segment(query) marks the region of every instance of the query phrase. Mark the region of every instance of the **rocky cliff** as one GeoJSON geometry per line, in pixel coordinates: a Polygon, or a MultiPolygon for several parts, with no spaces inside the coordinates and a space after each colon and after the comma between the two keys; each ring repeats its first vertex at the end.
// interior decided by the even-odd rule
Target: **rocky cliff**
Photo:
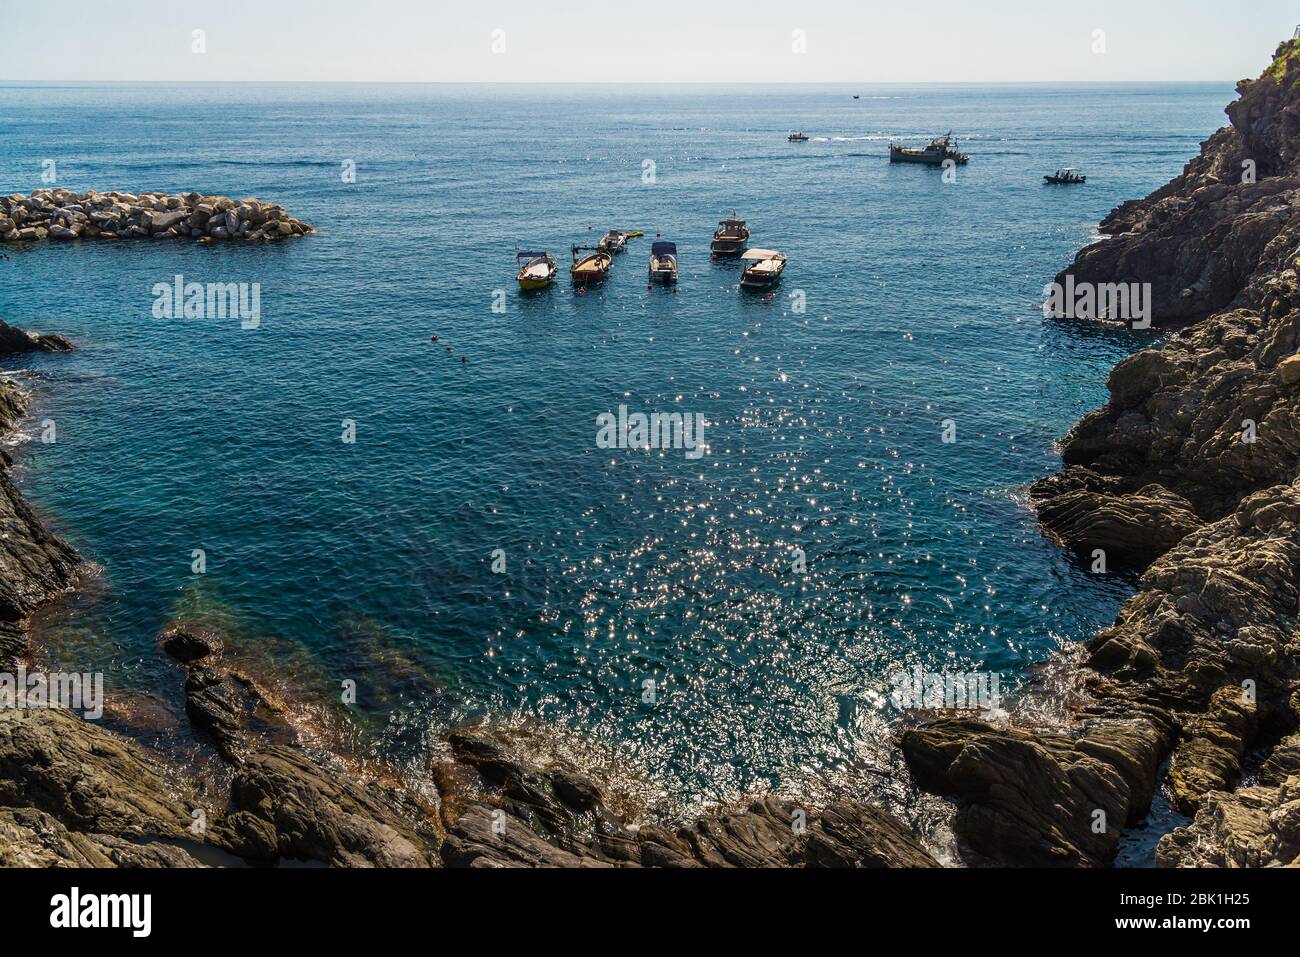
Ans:
{"type": "Polygon", "coordinates": [[[1171,334],[1163,348],[1140,351],[1117,366],[1109,378],[1110,403],[1079,422],[1062,444],[1064,471],[1034,485],[1031,495],[1045,529],[1095,567],[1140,571],[1140,589],[1112,626],[1094,636],[1072,681],[1072,719],[1062,726],[941,720],[906,730],[901,745],[921,784],[958,800],[957,833],[973,859],[1006,864],[1108,864],[1113,858],[1121,829],[1145,815],[1156,787],[1164,784],[1174,806],[1195,821],[1161,840],[1157,861],[1168,866],[1287,864],[1300,853],[1300,655],[1300,354],[1300,42],[1288,42],[1258,80],[1239,83],[1240,99],[1227,108],[1231,125],[1212,136],[1180,177],[1147,198],[1118,207],[1101,226],[1110,237],[1083,250],[1058,282],[1151,283],[1157,325],[1196,323],[1171,334]]]}

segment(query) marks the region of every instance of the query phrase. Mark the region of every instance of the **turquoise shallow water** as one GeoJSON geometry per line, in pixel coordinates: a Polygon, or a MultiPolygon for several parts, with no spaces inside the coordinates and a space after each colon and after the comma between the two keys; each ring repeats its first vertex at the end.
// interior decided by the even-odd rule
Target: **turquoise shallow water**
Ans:
{"type": "Polygon", "coordinates": [[[1022,487],[1058,466],[1052,443],[1103,397],[1108,367],[1150,339],[1043,322],[1040,292],[1114,204],[1165,183],[1221,121],[1227,85],[816,88],[305,86],[240,85],[0,86],[0,191],[36,189],[46,158],[67,188],[198,190],[277,200],[321,230],[303,241],[249,249],[155,242],[14,248],[0,265],[0,318],[74,337],[78,353],[10,364],[58,427],[58,443],[24,447],[24,491],[103,572],[44,637],[69,664],[107,668],[116,685],[176,697],[176,678],[154,651],[157,631],[178,612],[214,614],[314,694],[356,679],[365,746],[419,765],[428,731],[476,714],[534,716],[608,745],[687,805],[758,787],[795,788],[888,761],[881,694],[898,668],[998,671],[1010,687],[1029,665],[1108,621],[1132,586],[1089,575],[1039,535],[1022,487]],[[558,253],[611,227],[641,229],[605,287],[577,297],[566,283],[527,298],[513,284],[515,246],[558,253]],[[595,416],[618,407],[706,415],[706,457],[597,449],[595,416]],[[151,288],[180,274],[193,281],[260,282],[261,328],[226,320],[154,320],[151,288]],[[734,208],[750,221],[756,243],[792,257],[778,296],[740,294],[735,264],[710,262],[707,244],[715,222],[734,208]],[[890,137],[919,141],[952,127],[973,160],[949,185],[933,170],[887,164],[890,137]],[[676,295],[644,285],[649,243],[657,231],[678,243],[683,269],[676,295]],[[1048,189],[1040,176],[1066,163],[1088,169],[1087,187],[1048,189]],[[192,549],[207,551],[207,574],[191,574],[192,549]],[[807,554],[806,575],[790,573],[792,548],[807,554]],[[645,679],[661,683],[654,707],[641,701],[645,679]],[[340,442],[342,419],[357,422],[356,444],[340,442]],[[940,442],[943,420],[957,423],[957,443],[940,442]],[[794,127],[815,137],[805,145],[785,142],[794,127]],[[506,552],[505,575],[489,567],[496,548],[506,552]],[[356,161],[356,183],[341,180],[344,161],[356,161]]]}

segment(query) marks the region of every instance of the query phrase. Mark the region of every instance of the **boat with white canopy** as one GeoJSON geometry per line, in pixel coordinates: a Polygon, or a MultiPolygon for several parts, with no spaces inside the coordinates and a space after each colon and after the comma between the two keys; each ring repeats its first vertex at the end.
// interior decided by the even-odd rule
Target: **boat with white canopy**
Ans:
{"type": "Polygon", "coordinates": [[[518,252],[516,258],[519,265],[517,280],[523,290],[533,290],[545,288],[553,282],[558,270],[558,264],[555,257],[544,251],[518,252]]]}
{"type": "Polygon", "coordinates": [[[788,261],[786,256],[776,250],[768,249],[751,249],[741,256],[742,261],[747,263],[742,273],[740,286],[750,288],[766,288],[776,284],[788,261]]]}

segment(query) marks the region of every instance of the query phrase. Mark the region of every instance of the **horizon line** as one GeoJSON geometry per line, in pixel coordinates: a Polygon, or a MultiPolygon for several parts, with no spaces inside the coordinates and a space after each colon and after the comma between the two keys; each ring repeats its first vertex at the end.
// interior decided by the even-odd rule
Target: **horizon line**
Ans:
{"type": "Polygon", "coordinates": [[[112,85],[147,84],[226,85],[344,85],[348,84],[407,85],[556,86],[645,86],[649,85],[742,86],[766,87],[777,86],[862,86],[1021,85],[1128,85],[1153,84],[1239,83],[1240,78],[1087,80],[1073,79],[991,80],[883,80],[769,81],[669,80],[615,80],[611,81],[563,80],[377,80],[364,79],[332,80],[269,79],[259,80],[200,80],[154,79],[108,80],[86,79],[55,80],[0,78],[0,84],[89,84],[112,85]]]}

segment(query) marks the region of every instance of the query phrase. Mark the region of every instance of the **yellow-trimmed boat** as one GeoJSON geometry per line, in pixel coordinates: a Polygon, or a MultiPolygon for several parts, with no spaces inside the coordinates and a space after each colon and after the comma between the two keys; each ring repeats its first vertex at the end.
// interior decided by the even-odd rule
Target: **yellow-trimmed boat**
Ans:
{"type": "Polygon", "coordinates": [[[552,284],[558,271],[558,263],[554,256],[544,252],[519,252],[516,257],[519,268],[517,280],[523,290],[535,290],[545,288],[552,284]]]}

